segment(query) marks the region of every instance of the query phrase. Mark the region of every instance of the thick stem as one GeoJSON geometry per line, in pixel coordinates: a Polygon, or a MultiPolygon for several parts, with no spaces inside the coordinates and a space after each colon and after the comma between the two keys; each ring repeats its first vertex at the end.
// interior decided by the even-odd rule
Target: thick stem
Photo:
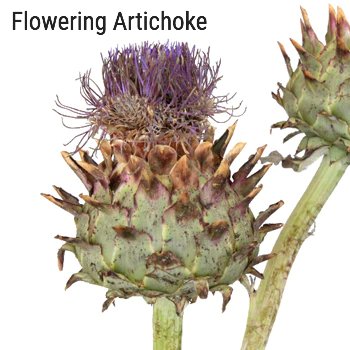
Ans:
{"type": "Polygon", "coordinates": [[[348,159],[345,157],[332,163],[329,155],[326,155],[314,177],[289,218],[274,246],[273,251],[277,255],[268,262],[264,272],[264,278],[261,282],[257,291],[251,295],[249,311],[246,330],[241,350],[261,350],[265,349],[281,300],[287,279],[293,263],[298,252],[303,242],[309,235],[310,226],[313,224],[317,216],[344,173],[348,165],[348,159]]]}
{"type": "Polygon", "coordinates": [[[168,298],[157,298],[157,299],[153,307],[153,350],[181,350],[182,328],[182,314],[180,315],[176,314],[176,309],[174,303],[167,299],[168,298]]]}

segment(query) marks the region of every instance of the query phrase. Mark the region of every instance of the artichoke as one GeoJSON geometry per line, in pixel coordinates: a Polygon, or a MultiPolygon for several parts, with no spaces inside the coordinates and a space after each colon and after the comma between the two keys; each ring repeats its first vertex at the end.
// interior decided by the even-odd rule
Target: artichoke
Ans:
{"type": "MultiPolygon", "coordinates": [[[[149,45],[145,43],[140,47],[133,46],[111,52],[103,67],[105,91],[99,95],[88,73],[82,77],[83,95],[92,107],[86,111],[78,111],[77,119],[86,118],[89,127],[77,146],[81,161],[75,160],[74,155],[62,151],[63,158],[85,186],[88,193],[80,195],[84,203],[61,188],[55,187],[60,199],[44,193],[47,199],[74,215],[77,231],[76,237],[56,236],[65,242],[58,252],[59,269],[62,269],[66,250],[74,253],[82,268],[67,281],[67,287],[80,280],[108,288],[103,311],[117,298],[128,298],[132,296],[142,296],[150,303],[163,296],[175,303],[178,314],[188,302],[194,302],[197,297],[206,298],[209,291],[223,293],[223,311],[230,299],[232,289],[229,285],[238,280],[250,289],[250,282],[246,274],[263,277],[253,266],[271,257],[270,254],[258,256],[259,246],[267,232],[279,228],[282,224],[263,224],[282,204],[282,200],[254,217],[248,205],[261,189],[257,184],[271,165],[265,165],[253,175],[249,175],[265,149],[262,147],[230,178],[230,165],[243,148],[244,143],[238,143],[225,156],[225,151],[234,132],[235,123],[216,142],[207,117],[227,110],[220,104],[223,100],[213,96],[212,92],[218,80],[218,67],[209,66],[207,55],[189,48],[187,44],[149,45]],[[93,156],[81,148],[85,138],[95,134],[102,131],[93,156]],[[101,161],[97,161],[96,152],[102,155],[101,161]]],[[[78,110],[63,105],[58,101],[59,105],[71,111],[78,110]]]]}
{"type": "Polygon", "coordinates": [[[286,86],[279,83],[279,91],[272,95],[288,114],[288,120],[274,124],[273,127],[283,128],[296,128],[297,130],[286,137],[285,141],[300,133],[304,135],[297,149],[296,154],[304,152],[303,156],[294,158],[290,157],[284,160],[283,165],[298,170],[302,169],[320,155],[329,152],[334,157],[342,157],[350,151],[350,93],[350,27],[341,8],[337,8],[337,14],[332,6],[329,6],[329,21],[325,45],[318,39],[310,24],[307,12],[302,8],[302,18],[301,24],[302,36],[302,45],[291,39],[292,44],[296,49],[300,57],[297,68],[293,70],[288,56],[283,45],[279,43],[287,68],[290,78],[286,86]]]}

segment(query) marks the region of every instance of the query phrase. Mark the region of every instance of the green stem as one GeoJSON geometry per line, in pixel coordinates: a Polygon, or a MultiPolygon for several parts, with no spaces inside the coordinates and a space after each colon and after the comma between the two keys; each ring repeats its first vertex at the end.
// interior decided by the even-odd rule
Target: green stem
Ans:
{"type": "Polygon", "coordinates": [[[243,339],[242,350],[261,350],[265,349],[273,324],[277,314],[287,279],[293,263],[298,252],[303,242],[309,235],[309,231],[317,216],[344,173],[348,165],[348,158],[344,157],[339,160],[332,162],[329,155],[326,155],[314,177],[289,218],[274,246],[273,251],[277,255],[268,262],[264,272],[264,278],[261,282],[258,290],[251,295],[246,331],[243,339]]]}
{"type": "Polygon", "coordinates": [[[182,314],[177,316],[176,309],[174,303],[166,298],[162,297],[157,299],[153,307],[153,350],[181,350],[182,328],[182,314]]]}

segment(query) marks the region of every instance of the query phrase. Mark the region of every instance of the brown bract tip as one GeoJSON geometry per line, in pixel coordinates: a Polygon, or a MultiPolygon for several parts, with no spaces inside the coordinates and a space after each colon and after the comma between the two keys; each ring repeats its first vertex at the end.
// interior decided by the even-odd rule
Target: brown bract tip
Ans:
{"type": "MultiPolygon", "coordinates": [[[[305,33],[310,41],[314,43],[318,42],[318,40],[317,36],[312,27],[306,10],[302,7],[301,8],[302,15],[303,19],[303,22],[305,30],[305,33]]],[[[305,37],[304,40],[306,39],[305,37]]]]}
{"type": "Polygon", "coordinates": [[[253,267],[251,266],[250,266],[246,269],[245,273],[250,274],[260,279],[264,279],[264,275],[253,267]]]}
{"type": "Polygon", "coordinates": [[[311,28],[311,26],[308,15],[307,11],[301,6],[300,7],[300,8],[302,15],[304,23],[306,28],[311,28]]]}
{"type": "Polygon", "coordinates": [[[132,155],[131,155],[127,164],[127,170],[128,174],[132,175],[136,178],[138,178],[141,174],[142,169],[145,167],[145,161],[139,157],[132,155]]]}
{"type": "Polygon", "coordinates": [[[90,176],[94,181],[95,182],[99,182],[106,187],[108,185],[109,181],[108,177],[105,174],[99,167],[83,161],[78,161],[76,162],[79,166],[79,167],[83,169],[86,173],[90,175],[90,176]]]}
{"type": "Polygon", "coordinates": [[[284,203],[281,199],[280,201],[276,203],[271,205],[264,211],[260,212],[255,221],[253,226],[256,231],[259,230],[259,229],[264,222],[277,210],[284,205],[284,203]]]}
{"type": "Polygon", "coordinates": [[[104,302],[102,306],[102,312],[106,311],[110,306],[112,303],[115,307],[115,297],[108,297],[104,302]]]}
{"type": "Polygon", "coordinates": [[[244,180],[249,174],[252,170],[261,157],[266,147],[266,145],[263,146],[258,148],[256,153],[255,154],[250,156],[247,162],[243,164],[240,168],[233,176],[233,179],[235,183],[240,182],[244,180]]]}
{"type": "Polygon", "coordinates": [[[71,287],[74,283],[81,281],[82,281],[81,275],[80,277],[78,272],[77,274],[73,274],[68,280],[65,287],[66,290],[71,287]]]}
{"type": "Polygon", "coordinates": [[[119,226],[114,226],[113,228],[117,235],[119,237],[123,238],[127,240],[131,240],[135,239],[138,233],[139,233],[135,228],[127,226],[117,225],[119,226]]]}
{"type": "Polygon", "coordinates": [[[293,69],[290,63],[290,59],[288,55],[287,54],[286,50],[283,45],[283,44],[278,41],[277,42],[279,47],[282,53],[284,59],[284,63],[285,61],[289,76],[291,77],[293,73],[293,69]]]}
{"type": "Polygon", "coordinates": [[[300,55],[304,55],[306,52],[306,51],[298,42],[291,38],[290,39],[290,40],[293,45],[300,55]]]}
{"type": "Polygon", "coordinates": [[[308,70],[304,67],[303,66],[302,70],[304,77],[311,80],[317,80],[315,76],[308,70]]]}
{"type": "Polygon", "coordinates": [[[241,143],[237,143],[228,153],[224,158],[230,166],[232,163],[235,159],[240,153],[244,147],[245,147],[246,143],[240,142],[241,143]]]}
{"type": "Polygon", "coordinates": [[[342,8],[338,6],[337,9],[337,23],[340,24],[343,22],[346,22],[346,17],[344,12],[342,8]]]}
{"type": "Polygon", "coordinates": [[[179,258],[173,253],[169,251],[166,251],[162,252],[156,252],[150,255],[147,259],[147,266],[153,265],[161,267],[164,269],[167,269],[172,268],[176,266],[180,266],[181,262],[179,258]]]}
{"type": "Polygon", "coordinates": [[[229,227],[229,225],[227,221],[223,220],[219,220],[212,223],[207,226],[207,231],[209,236],[211,240],[215,241],[220,239],[227,231],[229,227]]]}
{"type": "Polygon", "coordinates": [[[57,254],[58,262],[58,267],[59,271],[62,271],[63,270],[64,262],[65,249],[61,249],[63,248],[59,249],[57,254]]]}
{"type": "Polygon", "coordinates": [[[337,9],[337,48],[341,51],[345,52],[349,52],[350,44],[350,26],[345,16],[344,11],[339,6],[337,9]]]}
{"type": "Polygon", "coordinates": [[[272,163],[270,163],[265,165],[260,169],[256,172],[247,178],[243,179],[240,181],[235,181],[232,185],[235,191],[243,196],[246,196],[258,183],[266,173],[272,165],[272,163]]]}
{"type": "Polygon", "coordinates": [[[148,162],[153,173],[160,175],[166,175],[170,173],[170,171],[175,164],[177,159],[177,152],[172,147],[164,145],[157,145],[152,148],[148,155],[148,162]]]}
{"type": "Polygon", "coordinates": [[[329,15],[328,30],[326,36],[326,42],[328,43],[334,39],[335,39],[337,31],[337,22],[335,10],[332,5],[329,5],[329,15]]]}
{"type": "Polygon", "coordinates": [[[198,162],[201,170],[204,172],[209,169],[213,169],[214,167],[215,159],[214,155],[212,151],[212,143],[208,142],[203,142],[199,144],[195,150],[194,155],[195,158],[198,162]]]}
{"type": "Polygon", "coordinates": [[[232,288],[228,286],[226,289],[221,292],[222,293],[223,301],[222,308],[222,312],[225,312],[227,306],[231,299],[231,297],[233,290],[232,288]]]}
{"type": "Polygon", "coordinates": [[[209,290],[209,286],[207,281],[205,280],[198,280],[195,282],[196,288],[197,293],[200,299],[206,299],[208,295],[209,290]]]}
{"type": "Polygon", "coordinates": [[[197,174],[193,171],[192,171],[188,157],[185,155],[178,160],[170,172],[170,177],[173,183],[175,189],[184,189],[190,187],[196,187],[198,184],[198,178],[197,174]]]}
{"type": "Polygon", "coordinates": [[[220,138],[215,141],[212,147],[213,152],[220,156],[221,157],[223,157],[226,149],[232,137],[237,124],[237,120],[235,123],[228,128],[220,138]]]}
{"type": "Polygon", "coordinates": [[[124,141],[119,139],[114,139],[111,144],[115,158],[120,163],[127,163],[132,153],[132,151],[131,147],[128,143],[124,141]]]}
{"type": "Polygon", "coordinates": [[[264,186],[260,185],[251,190],[237,206],[242,210],[243,210],[247,209],[252,200],[259,194],[262,189],[262,187],[264,186]]]}
{"type": "Polygon", "coordinates": [[[277,41],[277,42],[282,53],[283,57],[289,61],[290,61],[290,59],[286,52],[285,48],[283,44],[281,42],[277,41]]]}
{"type": "Polygon", "coordinates": [[[73,203],[69,201],[62,200],[52,196],[52,195],[41,193],[42,196],[47,199],[54,204],[70,213],[75,216],[80,214],[82,211],[82,206],[79,204],[73,203]]]}

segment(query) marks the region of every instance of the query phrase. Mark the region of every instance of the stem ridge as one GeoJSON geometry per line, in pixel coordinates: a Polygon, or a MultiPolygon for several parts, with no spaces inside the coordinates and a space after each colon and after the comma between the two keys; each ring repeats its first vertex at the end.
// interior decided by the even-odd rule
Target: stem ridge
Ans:
{"type": "Polygon", "coordinates": [[[182,336],[182,326],[183,316],[181,312],[181,314],[177,314],[176,308],[174,303],[168,299],[164,297],[158,297],[153,307],[153,350],[181,350],[182,336]]]}
{"type": "Polygon", "coordinates": [[[332,161],[330,155],[325,155],[320,166],[300,200],[287,221],[278,238],[272,251],[276,256],[268,261],[264,273],[264,278],[261,282],[258,290],[251,295],[250,300],[250,304],[246,329],[241,350],[261,350],[265,349],[268,339],[278,311],[288,276],[300,248],[305,240],[310,234],[310,228],[314,223],[316,218],[346,170],[349,164],[349,156],[343,157],[336,161],[332,161]]]}

